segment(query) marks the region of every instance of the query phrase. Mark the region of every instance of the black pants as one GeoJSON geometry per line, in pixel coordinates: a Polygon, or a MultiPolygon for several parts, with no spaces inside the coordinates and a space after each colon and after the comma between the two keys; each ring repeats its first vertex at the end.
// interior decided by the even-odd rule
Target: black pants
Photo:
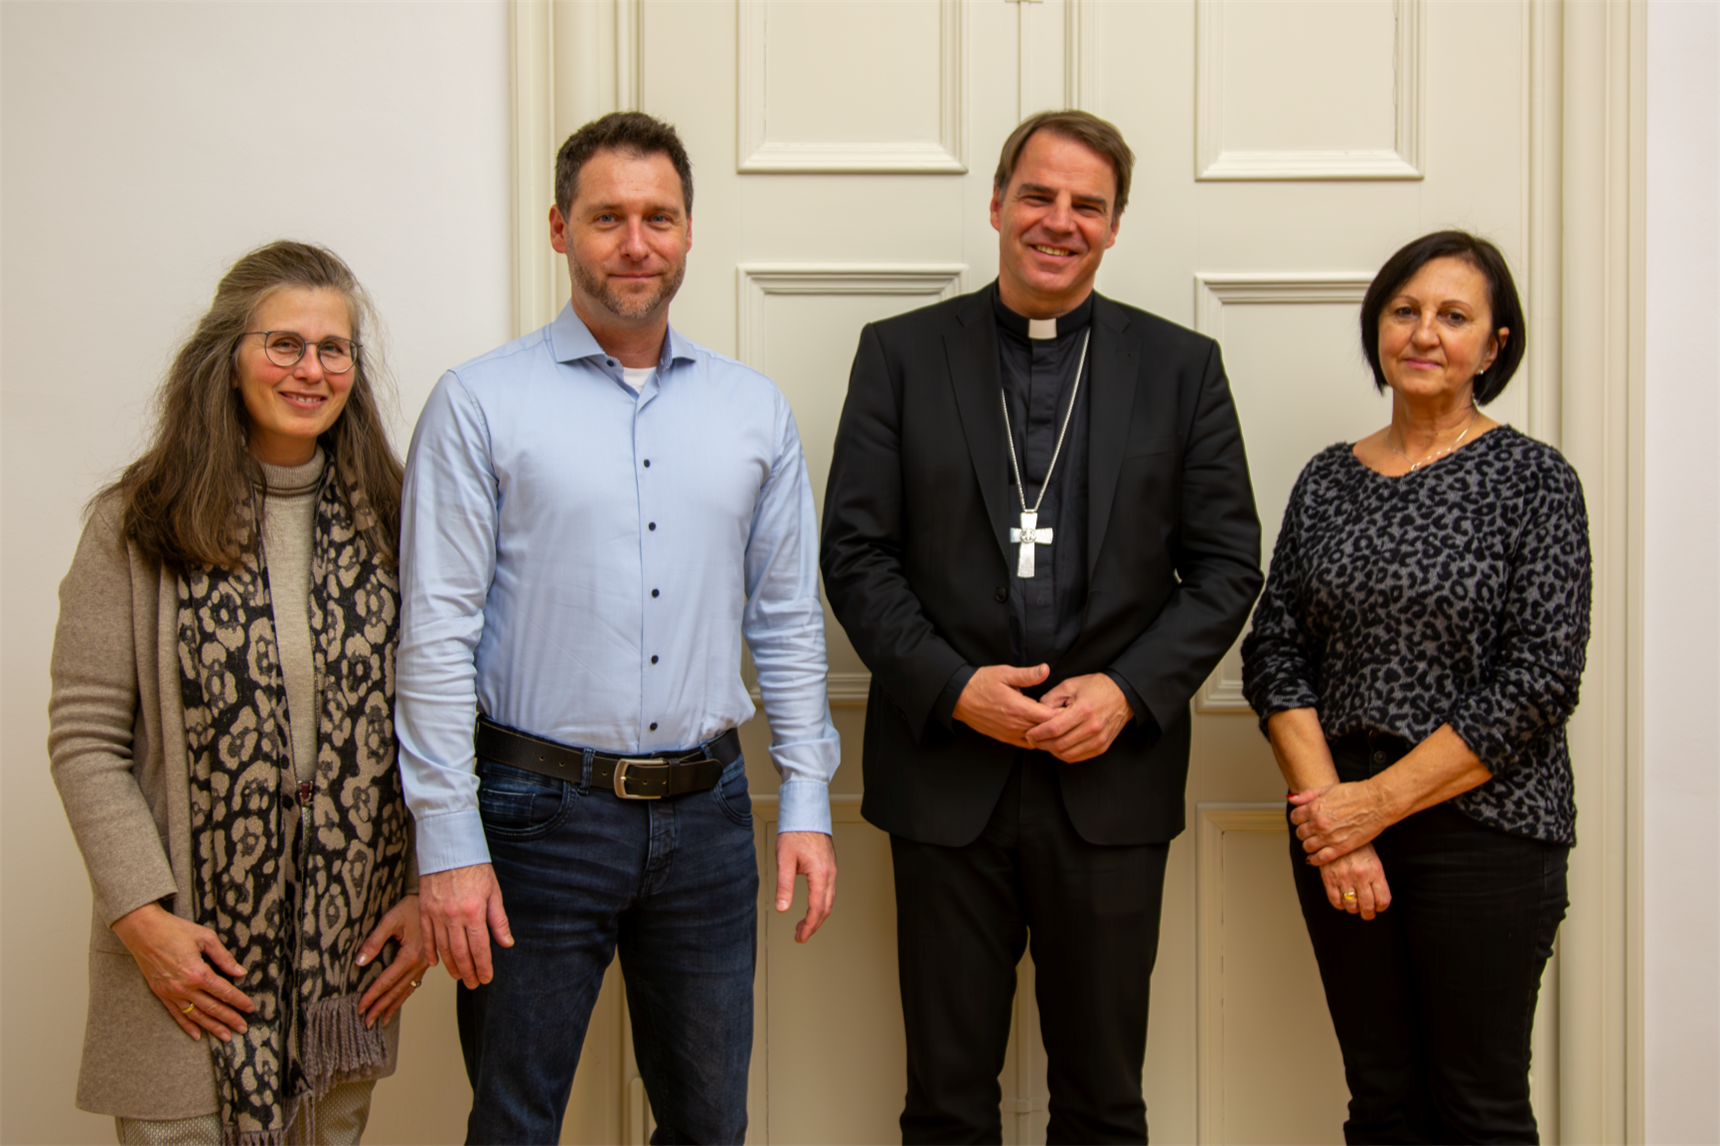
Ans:
{"type": "Polygon", "coordinates": [[[1156,953],[1168,845],[1097,846],[1080,839],[1064,809],[1052,756],[1023,751],[981,838],[964,847],[941,847],[892,837],[898,920],[899,971],[907,1041],[908,1090],[901,1122],[904,1143],[998,1143],[1002,1138],[999,1077],[1006,1055],[1018,961],[1031,941],[1050,1087],[1048,1142],[1146,1142],[1146,1121],[1141,1086],[1148,1013],[1149,979],[1156,953]]]}
{"type": "MultiPolygon", "coordinates": [[[[1507,834],[1477,822],[1448,805],[1437,805],[1398,822],[1374,841],[1393,897],[1389,908],[1370,922],[1330,906],[1318,870],[1304,862],[1300,841],[1291,836],[1291,854],[1298,892],[1342,1053],[1351,1097],[1344,1135],[1348,1143],[1538,1142],[1538,1131],[1529,1096],[1531,1033],[1541,976],[1568,904],[1566,882],[1568,847],[1507,834]]],[[[1341,780],[1358,782],[1397,761],[1410,746],[1394,737],[1367,734],[1344,738],[1331,746],[1341,780]]]]}

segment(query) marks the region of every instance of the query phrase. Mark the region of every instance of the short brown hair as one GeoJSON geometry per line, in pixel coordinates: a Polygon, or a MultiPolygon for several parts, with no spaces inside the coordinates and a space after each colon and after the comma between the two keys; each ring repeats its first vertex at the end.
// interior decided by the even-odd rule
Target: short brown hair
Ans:
{"type": "Polygon", "coordinates": [[[1506,259],[1496,246],[1488,240],[1458,229],[1430,233],[1405,245],[1387,260],[1367,290],[1360,312],[1360,331],[1364,354],[1372,370],[1377,390],[1383,393],[1388,387],[1379,352],[1379,322],[1386,305],[1423,266],[1437,258],[1458,258],[1475,268],[1487,281],[1489,296],[1489,334],[1495,337],[1500,327],[1509,330],[1507,339],[1487,369],[1475,377],[1473,394],[1476,405],[1487,405],[1501,394],[1521,364],[1526,348],[1526,319],[1518,292],[1506,259]]]}
{"type": "Polygon", "coordinates": [[[555,204],[566,217],[577,194],[578,176],[584,165],[600,150],[611,149],[638,156],[662,154],[668,157],[680,180],[686,213],[691,216],[693,203],[693,182],[690,160],[673,126],[645,113],[634,111],[621,111],[607,114],[582,126],[565,141],[557,155],[555,181],[555,204]]]}
{"type": "Polygon", "coordinates": [[[1037,132],[1045,130],[1082,144],[1109,161],[1115,175],[1116,195],[1112,213],[1113,222],[1120,217],[1128,201],[1134,154],[1113,124],[1088,112],[1076,109],[1042,111],[1024,120],[1004,142],[994,180],[994,190],[999,193],[1007,189],[1015,167],[1028,140],[1037,132]]]}

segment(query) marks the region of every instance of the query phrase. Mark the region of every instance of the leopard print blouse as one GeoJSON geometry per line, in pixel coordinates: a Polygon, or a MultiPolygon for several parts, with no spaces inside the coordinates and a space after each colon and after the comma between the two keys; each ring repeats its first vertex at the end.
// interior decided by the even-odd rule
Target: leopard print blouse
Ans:
{"type": "Polygon", "coordinates": [[[1419,742],[1448,722],[1493,774],[1494,778],[1450,801],[1462,813],[1511,834],[1574,845],[1576,812],[1565,724],[1576,705],[1589,635],[1591,566],[1584,498],[1576,471],[1551,447],[1502,426],[1426,468],[1393,479],[1370,470],[1341,442],[1315,455],[1295,484],[1274,551],[1268,581],[1243,645],[1245,693],[1265,729],[1268,715],[1293,708],[1314,707],[1328,739],[1371,729],[1419,742]]]}

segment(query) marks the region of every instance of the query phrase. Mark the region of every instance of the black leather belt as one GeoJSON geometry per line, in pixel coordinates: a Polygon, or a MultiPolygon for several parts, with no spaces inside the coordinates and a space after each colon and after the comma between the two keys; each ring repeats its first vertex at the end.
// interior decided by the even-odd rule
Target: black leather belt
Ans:
{"type": "Polygon", "coordinates": [[[726,766],[742,755],[738,731],[732,728],[702,747],[638,757],[624,757],[568,746],[504,726],[480,714],[475,731],[474,745],[476,756],[578,785],[582,780],[587,753],[591,759],[591,786],[606,790],[623,799],[657,799],[708,790],[716,786],[726,766]]]}

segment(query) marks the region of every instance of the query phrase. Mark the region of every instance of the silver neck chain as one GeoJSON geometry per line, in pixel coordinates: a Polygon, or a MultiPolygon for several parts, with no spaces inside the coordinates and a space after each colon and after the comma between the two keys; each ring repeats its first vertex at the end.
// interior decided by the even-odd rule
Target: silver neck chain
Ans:
{"type": "Polygon", "coordinates": [[[1090,324],[1083,340],[1074,387],[1044,480],[1034,505],[1030,508],[1025,501],[1025,486],[1013,442],[1013,431],[1010,423],[1006,395],[1000,388],[1000,396],[1006,428],[1006,438],[1013,472],[1023,513],[1037,513],[1051,481],[1075,405],[1090,339],[1091,329],[1090,324]]]}
{"type": "Polygon", "coordinates": [[[1455,451],[1479,419],[1479,408],[1472,405],[1473,414],[1467,425],[1449,447],[1435,452],[1431,452],[1418,461],[1413,461],[1406,454],[1391,443],[1390,430],[1386,432],[1385,441],[1387,448],[1410,464],[1410,472],[1414,471],[1420,467],[1445,456],[1455,451]]]}

